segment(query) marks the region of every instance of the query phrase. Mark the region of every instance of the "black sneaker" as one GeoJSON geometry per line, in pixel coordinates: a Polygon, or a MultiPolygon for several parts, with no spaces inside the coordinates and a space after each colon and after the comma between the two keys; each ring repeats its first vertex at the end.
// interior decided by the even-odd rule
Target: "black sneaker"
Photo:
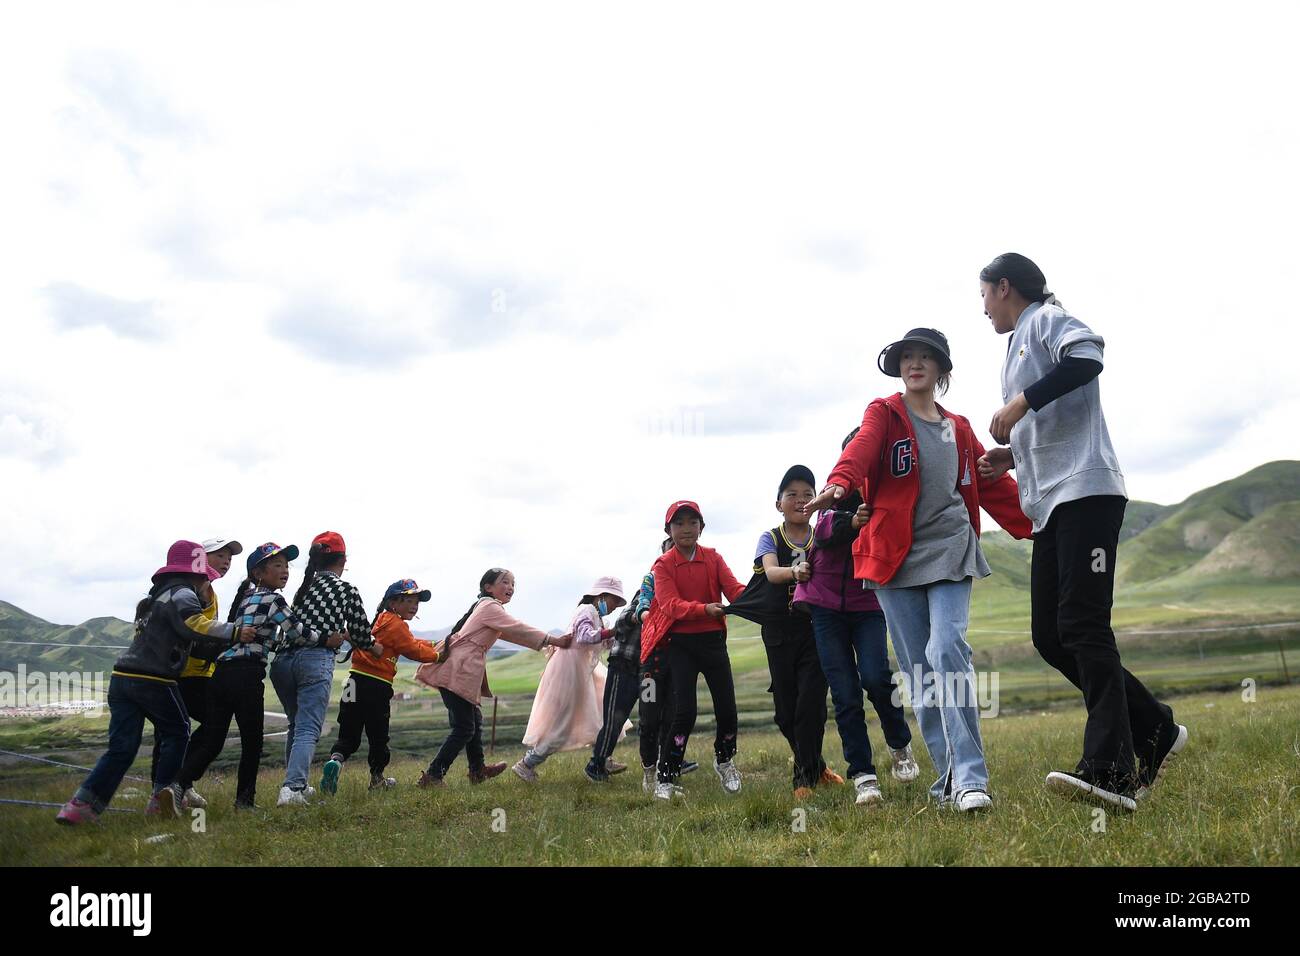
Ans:
{"type": "Polygon", "coordinates": [[[1140,784],[1135,795],[1138,800],[1145,799],[1151,790],[1163,775],[1172,759],[1185,748],[1189,735],[1186,727],[1175,723],[1171,726],[1164,728],[1164,733],[1157,744],[1154,761],[1151,765],[1141,764],[1139,772],[1140,784]]]}
{"type": "Polygon", "coordinates": [[[597,783],[606,782],[611,778],[603,763],[597,763],[593,758],[586,766],[584,770],[586,777],[591,781],[597,783]]]}
{"type": "Polygon", "coordinates": [[[1046,782],[1048,789],[1068,797],[1086,799],[1096,803],[1111,805],[1129,811],[1135,810],[1137,806],[1134,788],[1131,783],[1125,785],[1108,774],[1091,774],[1078,771],[1072,772],[1053,771],[1047,775],[1046,782]]]}
{"type": "Polygon", "coordinates": [[[688,774],[699,769],[699,764],[696,762],[691,762],[683,762],[682,767],[680,771],[680,775],[688,774]]]}

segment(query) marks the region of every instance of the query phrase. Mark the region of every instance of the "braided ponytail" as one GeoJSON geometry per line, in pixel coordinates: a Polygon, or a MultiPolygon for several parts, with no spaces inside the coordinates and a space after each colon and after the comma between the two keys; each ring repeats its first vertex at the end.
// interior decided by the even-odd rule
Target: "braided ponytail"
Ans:
{"type": "Polygon", "coordinates": [[[228,612],[227,622],[235,622],[240,615],[242,604],[245,598],[253,589],[255,585],[251,576],[245,578],[239,586],[228,612]]]}
{"type": "Polygon", "coordinates": [[[309,550],[309,560],[305,570],[303,580],[294,596],[292,603],[294,607],[301,607],[304,598],[308,595],[317,573],[336,559],[338,555],[328,551],[324,545],[314,543],[309,550]]]}

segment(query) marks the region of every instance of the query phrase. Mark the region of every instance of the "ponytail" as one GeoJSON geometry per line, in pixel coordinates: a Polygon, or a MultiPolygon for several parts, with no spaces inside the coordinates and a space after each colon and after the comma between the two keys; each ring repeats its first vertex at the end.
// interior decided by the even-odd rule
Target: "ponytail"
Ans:
{"type": "Polygon", "coordinates": [[[374,615],[374,621],[377,622],[380,615],[389,610],[388,605],[388,599],[386,595],[379,603],[374,615]]]}
{"type": "Polygon", "coordinates": [[[245,598],[254,587],[252,576],[245,578],[239,586],[228,612],[227,622],[235,622],[240,615],[242,604],[245,598]]]}
{"type": "Polygon", "coordinates": [[[325,544],[313,544],[309,551],[309,560],[305,571],[303,580],[294,596],[293,607],[301,607],[304,599],[309,593],[317,572],[341,560],[346,560],[346,556],[338,552],[328,551],[325,544]]]}
{"type": "Polygon", "coordinates": [[[1010,252],[998,256],[980,271],[980,281],[996,284],[1004,278],[1028,302],[1054,305],[1064,311],[1064,307],[1048,289],[1046,279],[1041,269],[1030,259],[1018,253],[1010,252]]]}

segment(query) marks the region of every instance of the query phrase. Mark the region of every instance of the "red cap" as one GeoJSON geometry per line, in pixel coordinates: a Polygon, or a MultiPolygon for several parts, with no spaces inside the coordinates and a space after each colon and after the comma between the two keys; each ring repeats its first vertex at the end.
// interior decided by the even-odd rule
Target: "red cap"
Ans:
{"type": "Polygon", "coordinates": [[[327,531],[316,536],[312,541],[312,547],[321,546],[324,553],[337,554],[346,554],[346,548],[343,537],[338,533],[333,531],[327,531]]]}
{"type": "Polygon", "coordinates": [[[696,502],[688,500],[679,500],[670,505],[667,511],[665,519],[665,532],[669,532],[669,526],[676,515],[680,510],[689,509],[693,511],[700,516],[701,524],[703,528],[704,521],[701,509],[696,502]]]}

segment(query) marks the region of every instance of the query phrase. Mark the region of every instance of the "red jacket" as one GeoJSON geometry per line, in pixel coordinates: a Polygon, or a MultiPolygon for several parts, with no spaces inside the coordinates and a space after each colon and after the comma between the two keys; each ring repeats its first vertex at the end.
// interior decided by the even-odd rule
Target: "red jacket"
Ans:
{"type": "Polygon", "coordinates": [[[725,620],[710,618],[704,608],[709,603],[720,603],[724,594],[728,601],[735,599],[744,589],[716,550],[697,544],[696,559],[688,562],[674,546],[657,559],[652,570],[655,590],[652,603],[643,625],[641,637],[641,662],[646,661],[656,645],[662,641],[670,630],[679,633],[700,633],[721,630],[725,634],[725,620]]]}
{"type": "MultiPolygon", "coordinates": [[[[872,509],[869,523],[863,527],[853,546],[855,578],[887,583],[897,572],[912,547],[913,513],[920,489],[916,437],[900,393],[875,400],[867,407],[859,432],[843,452],[828,481],[848,491],[861,486],[864,499],[872,509]]],[[[979,534],[981,505],[1008,533],[1017,538],[1032,537],[1032,524],[1020,509],[1018,487],[1008,473],[991,482],[979,477],[977,461],[985,452],[966,418],[939,408],[941,414],[953,422],[958,454],[959,491],[965,501],[973,528],[979,534]]]]}

